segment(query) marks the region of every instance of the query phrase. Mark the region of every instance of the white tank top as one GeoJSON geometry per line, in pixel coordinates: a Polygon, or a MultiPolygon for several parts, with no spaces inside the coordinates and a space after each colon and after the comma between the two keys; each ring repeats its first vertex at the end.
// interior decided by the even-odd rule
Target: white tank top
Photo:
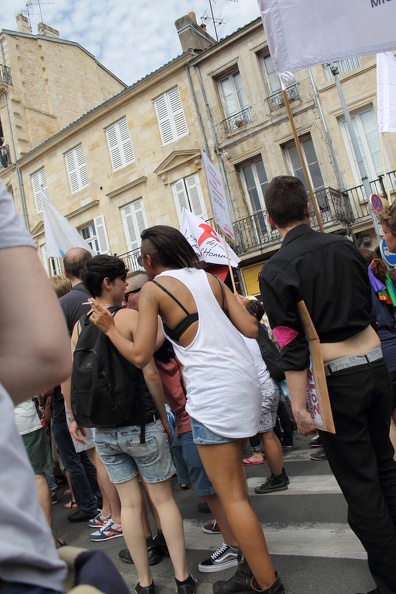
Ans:
{"type": "Polygon", "coordinates": [[[230,438],[241,438],[255,435],[259,428],[261,395],[257,373],[251,355],[238,331],[221,309],[212,291],[206,273],[202,270],[190,269],[165,271],[155,278],[160,282],[160,277],[167,276],[172,277],[183,283],[193,295],[199,316],[197,333],[190,345],[184,347],[170,339],[177,355],[184,367],[184,374],[187,390],[187,402],[186,409],[190,416],[204,425],[215,434],[230,438]]]}

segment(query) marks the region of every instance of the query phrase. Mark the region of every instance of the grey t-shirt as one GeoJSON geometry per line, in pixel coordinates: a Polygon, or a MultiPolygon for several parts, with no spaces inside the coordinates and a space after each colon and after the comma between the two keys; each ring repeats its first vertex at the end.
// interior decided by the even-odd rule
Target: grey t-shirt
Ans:
{"type": "MultiPolygon", "coordinates": [[[[0,502],[1,511],[0,534],[0,580],[30,584],[63,592],[63,583],[66,576],[66,565],[58,558],[52,534],[36,497],[36,481],[22,441],[15,426],[13,401],[0,383],[0,502]]],[[[7,191],[4,185],[0,180],[0,249],[21,246],[36,246],[15,209],[12,197],[7,191]]]]}

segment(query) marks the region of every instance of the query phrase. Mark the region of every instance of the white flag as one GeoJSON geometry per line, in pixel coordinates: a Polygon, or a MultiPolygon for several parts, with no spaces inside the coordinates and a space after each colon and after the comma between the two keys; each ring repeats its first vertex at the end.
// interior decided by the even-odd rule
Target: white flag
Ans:
{"type": "MultiPolygon", "coordinates": [[[[224,245],[224,241],[211,226],[198,216],[183,208],[182,213],[182,218],[180,231],[185,236],[187,240],[193,248],[196,254],[200,256],[204,262],[222,265],[228,265],[227,257],[224,245]]],[[[228,256],[232,267],[238,267],[240,260],[233,250],[227,245],[228,256]]]]}
{"type": "Polygon", "coordinates": [[[378,126],[380,133],[385,132],[396,132],[396,58],[391,52],[381,53],[377,55],[377,112],[378,126]]]}
{"type": "Polygon", "coordinates": [[[278,74],[288,70],[294,71],[303,68],[359,56],[389,51],[396,48],[396,2],[380,0],[257,0],[260,10],[272,60],[278,74]]]}
{"type": "Polygon", "coordinates": [[[93,253],[91,248],[78,232],[67,220],[64,216],[60,214],[54,206],[43,196],[43,214],[47,257],[63,257],[68,250],[75,247],[81,247],[93,253]]]}

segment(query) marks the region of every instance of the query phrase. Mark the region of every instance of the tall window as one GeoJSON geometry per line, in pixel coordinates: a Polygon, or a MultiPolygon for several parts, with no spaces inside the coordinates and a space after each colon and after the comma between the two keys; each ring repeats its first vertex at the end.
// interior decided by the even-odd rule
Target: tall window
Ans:
{"type": "Polygon", "coordinates": [[[262,56],[262,61],[267,80],[270,91],[270,95],[271,94],[275,93],[281,90],[281,86],[280,83],[279,78],[275,70],[272,59],[270,55],[262,56]]]}
{"type": "MultiPolygon", "coordinates": [[[[381,156],[379,134],[376,119],[373,108],[369,107],[351,115],[352,123],[367,174],[370,180],[374,179],[383,172],[381,156]]],[[[348,155],[352,168],[355,172],[355,178],[357,183],[361,183],[361,178],[350,136],[345,120],[341,121],[341,129],[348,155]]]]}
{"type": "MultiPolygon", "coordinates": [[[[327,210],[329,206],[324,182],[312,139],[310,135],[300,138],[300,143],[303,156],[310,180],[319,205],[322,210],[327,210]]],[[[300,179],[307,189],[307,186],[302,167],[299,157],[296,145],[293,141],[285,147],[285,153],[290,173],[300,179]]]]}
{"type": "Polygon", "coordinates": [[[45,170],[46,169],[42,168],[31,175],[31,179],[36,208],[36,213],[40,213],[43,209],[43,197],[49,199],[49,196],[47,183],[45,170]]]}
{"type": "Polygon", "coordinates": [[[259,158],[240,166],[243,187],[246,195],[249,212],[254,218],[255,224],[262,233],[267,233],[267,227],[265,221],[265,212],[264,193],[268,183],[267,174],[262,160],[260,156],[259,158]]]}
{"type": "Polygon", "coordinates": [[[50,276],[54,276],[62,273],[61,262],[60,258],[48,257],[45,243],[41,247],[41,252],[43,263],[46,273],[50,276]]]}
{"type": "Polygon", "coordinates": [[[218,83],[223,106],[226,117],[230,117],[248,108],[249,107],[245,91],[240,73],[237,71],[223,78],[219,79],[218,83]]]}
{"type": "Polygon", "coordinates": [[[95,255],[102,254],[110,254],[108,238],[104,219],[103,215],[98,217],[94,218],[93,222],[86,226],[80,229],[79,231],[83,238],[88,244],[95,254],[95,255]]]}
{"type": "Polygon", "coordinates": [[[113,171],[120,169],[135,161],[135,158],[127,122],[125,117],[107,128],[106,129],[106,134],[113,171]]]}
{"type": "Polygon", "coordinates": [[[141,244],[140,233],[148,226],[145,213],[142,199],[138,199],[121,208],[121,214],[128,251],[138,250],[141,244]]]}
{"type": "Polygon", "coordinates": [[[206,208],[202,192],[202,190],[198,174],[193,174],[193,175],[183,178],[172,184],[171,188],[173,193],[176,209],[178,216],[179,222],[181,222],[182,208],[190,211],[205,220],[207,220],[206,208]]]}
{"type": "Polygon", "coordinates": [[[84,154],[82,145],[81,144],[65,154],[65,158],[67,170],[69,178],[71,193],[74,193],[88,186],[89,184],[84,154]]]}
{"type": "Polygon", "coordinates": [[[174,87],[174,88],[158,97],[154,102],[155,109],[163,145],[168,144],[187,134],[188,134],[188,129],[179,92],[178,87],[174,87]]]}

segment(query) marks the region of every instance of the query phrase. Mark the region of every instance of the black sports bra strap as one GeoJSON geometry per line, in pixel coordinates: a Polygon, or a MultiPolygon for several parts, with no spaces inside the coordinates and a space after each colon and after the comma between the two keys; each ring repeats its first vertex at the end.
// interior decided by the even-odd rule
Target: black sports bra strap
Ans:
{"type": "Polygon", "coordinates": [[[216,279],[220,287],[222,296],[222,303],[221,308],[225,313],[225,297],[223,285],[220,280],[217,276],[213,275],[216,279]]]}
{"type": "Polygon", "coordinates": [[[189,313],[184,306],[180,303],[178,299],[173,295],[162,285],[155,280],[151,280],[151,282],[152,282],[165,292],[168,296],[174,300],[184,312],[187,316],[191,315],[189,313]]]}

